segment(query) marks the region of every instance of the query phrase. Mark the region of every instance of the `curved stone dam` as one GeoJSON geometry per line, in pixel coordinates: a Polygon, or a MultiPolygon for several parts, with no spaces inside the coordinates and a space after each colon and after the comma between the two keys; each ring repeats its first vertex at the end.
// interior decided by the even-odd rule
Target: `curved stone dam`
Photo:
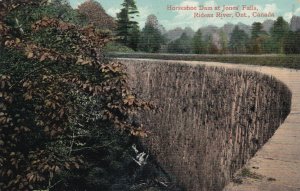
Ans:
{"type": "Polygon", "coordinates": [[[291,92],[285,84],[270,76],[255,72],[218,67],[212,67],[201,65],[177,64],[164,62],[122,60],[126,65],[131,81],[131,86],[138,97],[152,101],[157,108],[155,110],[142,112],[139,117],[145,128],[150,132],[148,137],[144,141],[151,153],[165,170],[175,178],[178,183],[188,191],[222,190],[236,171],[242,167],[268,140],[289,114],[291,106],[291,92]]]}

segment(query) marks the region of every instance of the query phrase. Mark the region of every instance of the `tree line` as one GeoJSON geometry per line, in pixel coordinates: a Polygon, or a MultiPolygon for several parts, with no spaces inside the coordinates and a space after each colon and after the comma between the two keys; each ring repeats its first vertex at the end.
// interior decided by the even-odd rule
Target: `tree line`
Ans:
{"type": "MultiPolygon", "coordinates": [[[[299,42],[300,44],[300,31],[292,31],[289,26],[288,22],[283,19],[283,17],[278,17],[269,31],[265,31],[263,28],[263,24],[259,22],[254,22],[251,27],[251,35],[247,34],[244,30],[240,29],[239,26],[235,26],[228,38],[224,31],[220,30],[217,35],[218,37],[217,43],[214,34],[204,36],[200,28],[198,29],[193,37],[189,36],[184,33],[177,39],[170,41],[163,33],[161,24],[159,25],[157,17],[154,15],[149,15],[145,23],[145,25],[141,30],[136,19],[139,15],[139,13],[135,0],[125,0],[122,4],[122,8],[118,14],[115,24],[116,26],[111,29],[118,39],[116,40],[118,43],[130,48],[135,51],[150,52],[150,53],[161,52],[178,53],[211,54],[224,54],[228,53],[237,54],[268,54],[272,53],[277,54],[295,54],[300,53],[299,42]]],[[[93,2],[95,6],[102,6],[95,1],[89,1],[89,3],[93,2]]]]}

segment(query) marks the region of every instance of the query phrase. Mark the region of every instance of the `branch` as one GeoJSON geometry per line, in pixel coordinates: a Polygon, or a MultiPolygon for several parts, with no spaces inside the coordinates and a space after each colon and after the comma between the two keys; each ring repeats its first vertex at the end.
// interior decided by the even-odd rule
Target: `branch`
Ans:
{"type": "Polygon", "coordinates": [[[61,182],[63,181],[61,180],[58,181],[51,186],[48,187],[48,190],[52,189],[54,187],[61,182]]]}
{"type": "Polygon", "coordinates": [[[24,81],[26,78],[34,73],[35,73],[40,70],[48,66],[47,64],[45,65],[43,65],[35,69],[29,73],[24,76],[24,78],[15,83],[11,85],[9,89],[10,89],[10,90],[18,84],[24,81]]]}
{"type": "Polygon", "coordinates": [[[95,149],[106,147],[114,143],[116,141],[111,141],[111,142],[104,145],[92,147],[85,147],[77,149],[72,150],[72,152],[76,152],[86,150],[97,150],[95,149]]]}
{"type": "Polygon", "coordinates": [[[70,147],[69,156],[71,156],[72,151],[75,139],[74,132],[75,131],[73,131],[71,143],[70,147]]]}

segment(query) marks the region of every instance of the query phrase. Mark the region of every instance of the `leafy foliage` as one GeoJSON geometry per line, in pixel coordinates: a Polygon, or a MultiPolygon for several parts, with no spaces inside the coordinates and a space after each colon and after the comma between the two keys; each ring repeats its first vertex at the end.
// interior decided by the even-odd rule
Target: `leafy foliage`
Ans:
{"type": "Polygon", "coordinates": [[[79,13],[85,15],[88,21],[88,23],[92,24],[96,27],[100,29],[107,30],[112,30],[116,27],[116,23],[114,19],[106,13],[101,4],[96,1],[92,0],[88,1],[87,1],[81,4],[78,8],[79,13]]]}
{"type": "Polygon", "coordinates": [[[196,54],[204,53],[204,47],[205,49],[204,44],[202,38],[202,34],[200,29],[199,29],[194,36],[192,40],[193,44],[193,52],[196,54]]]}
{"type": "Polygon", "coordinates": [[[168,47],[168,51],[174,53],[191,53],[192,49],[192,39],[184,33],[183,33],[179,39],[177,39],[169,44],[168,47]]]}
{"type": "Polygon", "coordinates": [[[225,30],[221,30],[219,33],[220,39],[220,47],[221,45],[220,49],[221,47],[220,53],[225,54],[223,53],[227,53],[229,52],[228,49],[228,38],[225,32],[223,31],[225,30]]]}
{"type": "Polygon", "coordinates": [[[157,17],[154,15],[152,14],[148,16],[146,21],[145,26],[142,31],[139,43],[139,49],[145,52],[153,52],[151,53],[158,52],[161,48],[161,46],[165,43],[165,39],[163,35],[161,33],[159,29],[159,26],[157,17]]]}
{"type": "Polygon", "coordinates": [[[210,54],[217,54],[219,53],[219,49],[217,45],[214,40],[214,36],[213,35],[209,35],[206,41],[205,40],[206,46],[206,52],[210,54]]]}
{"type": "Polygon", "coordinates": [[[147,103],[139,100],[130,91],[127,84],[127,77],[124,72],[124,66],[118,62],[106,61],[102,53],[102,49],[112,38],[90,26],[86,27],[81,27],[68,18],[57,13],[53,15],[53,5],[47,5],[45,1],[23,0],[0,1],[0,62],[0,186],[0,190],[52,189],[61,190],[92,189],[91,187],[98,189],[107,189],[111,183],[117,171],[123,168],[122,161],[129,157],[126,151],[130,144],[132,136],[146,136],[146,132],[136,123],[131,119],[137,110],[150,107],[147,103]],[[86,178],[79,180],[81,173],[89,177],[99,173],[103,180],[94,180],[86,178]],[[97,168],[97,172],[91,170],[97,168]]]}
{"type": "Polygon", "coordinates": [[[125,46],[122,44],[115,42],[110,42],[104,47],[104,51],[109,52],[119,52],[128,53],[133,52],[135,51],[129,48],[130,47],[125,46]]]}
{"type": "Polygon", "coordinates": [[[287,34],[289,30],[289,24],[282,18],[284,17],[278,17],[273,26],[271,30],[271,34],[274,45],[275,44],[277,51],[277,53],[284,53],[283,47],[284,39],[287,34]]]}
{"type": "Polygon", "coordinates": [[[246,53],[247,51],[247,46],[249,38],[247,34],[237,26],[236,26],[233,31],[230,39],[229,46],[233,54],[234,53],[246,53]]]}
{"type": "Polygon", "coordinates": [[[252,25],[251,36],[250,42],[251,48],[250,52],[256,54],[267,53],[269,48],[270,47],[266,46],[268,44],[266,44],[270,37],[267,33],[267,32],[263,30],[263,26],[262,23],[258,22],[254,22],[252,25]]]}
{"type": "Polygon", "coordinates": [[[292,32],[294,31],[289,31],[284,40],[284,45],[283,43],[285,53],[288,54],[300,54],[300,45],[299,47],[300,41],[300,31],[292,32]]]}

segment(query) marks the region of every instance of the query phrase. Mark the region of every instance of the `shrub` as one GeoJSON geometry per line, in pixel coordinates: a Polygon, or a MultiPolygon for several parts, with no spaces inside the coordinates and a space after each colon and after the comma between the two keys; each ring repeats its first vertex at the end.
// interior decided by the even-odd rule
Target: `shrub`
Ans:
{"type": "Polygon", "coordinates": [[[102,53],[103,47],[110,41],[111,37],[101,33],[91,26],[83,27],[67,22],[61,15],[46,11],[49,5],[44,5],[44,1],[24,0],[0,1],[0,147],[0,190],[50,189],[55,190],[85,190],[96,189],[105,190],[125,172],[126,160],[130,158],[128,149],[131,144],[131,136],[145,136],[145,132],[135,123],[130,119],[137,110],[148,107],[148,104],[137,99],[130,91],[127,84],[127,76],[123,71],[124,67],[121,63],[106,61],[102,53]],[[24,18],[19,16],[31,13],[24,18]],[[37,14],[32,10],[39,10],[37,14]]]}
{"type": "Polygon", "coordinates": [[[109,52],[121,52],[130,53],[134,52],[134,50],[128,47],[116,42],[112,42],[108,43],[104,48],[104,51],[109,52]]]}

